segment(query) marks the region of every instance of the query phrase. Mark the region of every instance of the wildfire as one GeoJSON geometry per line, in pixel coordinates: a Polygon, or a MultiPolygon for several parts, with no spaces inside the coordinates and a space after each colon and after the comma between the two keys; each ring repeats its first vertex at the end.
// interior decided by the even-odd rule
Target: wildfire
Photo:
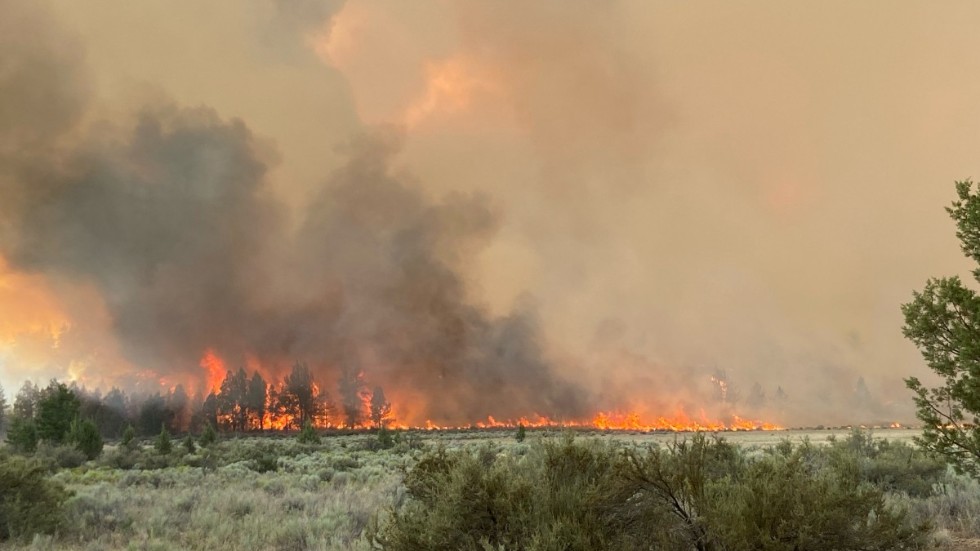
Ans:
{"type": "Polygon", "coordinates": [[[206,388],[210,391],[216,394],[219,392],[221,383],[224,379],[227,373],[223,360],[217,355],[213,349],[207,349],[202,357],[200,361],[200,367],[206,371],[206,388]]]}
{"type": "Polygon", "coordinates": [[[264,379],[273,373],[264,372],[255,360],[250,361],[251,377],[242,369],[230,373],[215,350],[208,348],[200,361],[212,399],[211,420],[219,426],[236,430],[296,430],[307,422],[316,428],[372,429],[381,426],[404,429],[446,430],[476,428],[482,429],[533,428],[569,428],[611,431],[723,431],[782,430],[780,426],[773,423],[730,415],[723,419],[713,418],[703,411],[693,415],[679,408],[669,415],[647,414],[642,410],[600,411],[590,417],[577,419],[558,419],[539,414],[507,419],[499,419],[491,415],[464,425],[434,422],[428,419],[422,422],[398,418],[398,411],[418,411],[418,397],[396,393],[397,389],[389,389],[396,400],[390,402],[381,387],[369,385],[364,371],[342,373],[337,381],[315,381],[306,364],[296,363],[291,374],[278,382],[264,379]],[[334,401],[329,388],[337,388],[340,400],[334,401]],[[400,402],[404,409],[397,407],[400,402]]]}

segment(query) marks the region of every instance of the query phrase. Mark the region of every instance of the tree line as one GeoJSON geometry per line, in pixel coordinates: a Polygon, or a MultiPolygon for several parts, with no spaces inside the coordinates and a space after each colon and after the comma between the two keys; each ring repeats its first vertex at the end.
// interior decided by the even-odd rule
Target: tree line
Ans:
{"type": "Polygon", "coordinates": [[[27,451],[32,451],[40,440],[62,445],[86,437],[120,439],[128,429],[142,436],[157,435],[163,430],[171,433],[202,432],[208,427],[225,432],[243,432],[273,430],[297,430],[305,426],[348,428],[383,428],[393,422],[392,407],[380,386],[369,389],[361,373],[342,371],[338,387],[339,405],[317,382],[307,364],[297,362],[279,384],[269,384],[257,370],[249,376],[244,368],[228,372],[217,390],[203,396],[191,396],[180,383],[168,391],[129,394],[115,387],[104,394],[97,390],[89,390],[75,383],[67,384],[53,379],[45,388],[26,381],[9,404],[0,386],[0,433],[6,433],[8,442],[27,451]]]}

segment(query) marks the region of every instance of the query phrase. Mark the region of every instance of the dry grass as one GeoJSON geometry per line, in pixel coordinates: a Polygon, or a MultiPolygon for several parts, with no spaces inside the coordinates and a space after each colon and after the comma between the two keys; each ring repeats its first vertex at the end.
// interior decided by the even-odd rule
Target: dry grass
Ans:
{"type": "MultiPolygon", "coordinates": [[[[328,436],[319,445],[299,445],[293,437],[250,437],[219,442],[214,449],[187,454],[176,440],[173,453],[164,459],[154,454],[148,441],[139,452],[129,455],[110,445],[101,460],[62,470],[53,475],[76,494],[68,503],[68,521],[56,536],[38,536],[31,542],[7,545],[14,550],[149,550],[182,549],[336,550],[371,549],[364,533],[373,516],[405,501],[402,474],[423,452],[419,447],[474,448],[487,447],[498,453],[524,453],[536,439],[551,437],[554,433],[530,430],[527,443],[517,444],[512,431],[466,431],[450,433],[418,433],[410,446],[404,440],[393,449],[378,449],[374,435],[328,436]]],[[[980,483],[950,473],[934,495],[918,499],[895,493],[889,498],[909,507],[915,517],[930,520],[935,527],[933,541],[938,549],[980,549],[980,483]]],[[[731,433],[725,438],[749,448],[765,448],[786,439],[825,445],[830,434],[846,438],[847,431],[786,432],[776,433],[731,433]]],[[[597,434],[600,439],[626,440],[637,445],[673,441],[677,435],[597,434]]],[[[905,441],[911,436],[901,431],[881,431],[878,435],[905,441]]]]}

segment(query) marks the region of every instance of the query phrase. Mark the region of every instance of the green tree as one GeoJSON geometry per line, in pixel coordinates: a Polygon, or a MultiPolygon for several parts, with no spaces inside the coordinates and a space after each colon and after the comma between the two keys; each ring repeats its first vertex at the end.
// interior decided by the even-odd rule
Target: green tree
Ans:
{"type": "Polygon", "coordinates": [[[32,453],[37,450],[38,438],[36,427],[33,419],[25,418],[18,416],[13,416],[6,437],[6,442],[16,450],[23,453],[32,453]]]}
{"type": "Polygon", "coordinates": [[[137,447],[137,443],[135,440],[136,433],[134,427],[131,425],[127,425],[123,432],[121,440],[121,445],[125,448],[131,450],[135,449],[137,447]]]}
{"type": "Polygon", "coordinates": [[[76,419],[72,424],[70,434],[70,440],[75,444],[76,448],[84,454],[90,460],[97,458],[102,452],[104,443],[96,425],[92,420],[80,420],[76,419]]]}
{"type": "Polygon", "coordinates": [[[206,423],[204,430],[200,437],[199,442],[202,447],[207,447],[215,443],[217,439],[217,435],[213,425],[210,423],[206,423]]]}
{"type": "MultiPolygon", "coordinates": [[[[958,470],[980,476],[980,296],[957,276],[929,279],[922,291],[914,292],[912,301],[902,306],[905,322],[903,332],[919,349],[927,364],[943,381],[938,387],[928,387],[915,377],[906,378],[906,385],[914,392],[917,415],[923,423],[923,434],[918,440],[922,446],[946,456],[958,470]]],[[[957,225],[957,234],[964,254],[980,265],[980,194],[971,181],[956,182],[957,200],[946,210],[957,225]]],[[[974,279],[980,280],[980,266],[972,272],[974,279]]]]}
{"type": "Polygon", "coordinates": [[[515,438],[517,442],[523,442],[526,438],[526,429],[524,425],[520,423],[517,428],[515,438]]]}
{"type": "Polygon", "coordinates": [[[154,446],[157,452],[162,455],[168,455],[172,450],[172,444],[170,435],[165,426],[162,425],[160,434],[156,440],[154,446]]]}
{"type": "Polygon", "coordinates": [[[80,401],[74,392],[64,384],[53,380],[42,393],[37,405],[37,412],[36,421],[38,437],[43,440],[59,444],[64,442],[68,436],[73,421],[80,413],[80,401]]]}
{"type": "Polygon", "coordinates": [[[196,446],[193,437],[188,433],[183,442],[183,445],[187,454],[193,454],[196,450],[196,446]]]}

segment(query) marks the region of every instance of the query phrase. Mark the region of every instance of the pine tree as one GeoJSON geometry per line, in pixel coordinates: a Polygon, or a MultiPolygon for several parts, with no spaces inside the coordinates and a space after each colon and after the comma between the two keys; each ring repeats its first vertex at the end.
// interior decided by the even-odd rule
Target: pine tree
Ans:
{"type": "Polygon", "coordinates": [[[36,411],[36,407],[37,403],[40,398],[40,390],[32,381],[25,381],[15,398],[13,408],[13,415],[25,419],[34,419],[36,411]]]}
{"type": "Polygon", "coordinates": [[[342,370],[339,385],[339,389],[342,402],[345,423],[349,428],[353,428],[361,424],[365,419],[365,405],[366,389],[363,374],[345,365],[342,370]]]}
{"type": "Polygon", "coordinates": [[[264,424],[267,405],[268,384],[256,370],[248,384],[247,399],[247,406],[249,414],[256,420],[260,430],[265,430],[264,424]]]}
{"type": "Polygon", "coordinates": [[[218,412],[231,420],[231,431],[244,432],[247,427],[248,411],[247,407],[249,386],[248,377],[243,367],[234,372],[229,371],[221,385],[218,397],[218,412]]]}
{"type": "Polygon", "coordinates": [[[168,455],[172,450],[172,445],[170,435],[165,426],[161,424],[161,431],[155,443],[155,448],[158,453],[162,455],[168,455]]]}
{"type": "Polygon", "coordinates": [[[70,440],[75,446],[79,450],[90,460],[97,458],[101,453],[103,449],[104,443],[96,425],[93,421],[75,419],[72,424],[70,434],[70,440]]]}
{"type": "Polygon", "coordinates": [[[296,361],[291,371],[284,381],[280,396],[284,410],[293,415],[298,426],[303,427],[308,423],[312,423],[320,411],[320,403],[314,379],[308,365],[296,361]]]}
{"type": "Polygon", "coordinates": [[[37,450],[38,438],[35,422],[31,419],[26,419],[19,416],[13,416],[11,419],[9,429],[6,436],[6,442],[17,451],[24,453],[32,453],[37,450]]]}
{"type": "Polygon", "coordinates": [[[76,394],[65,385],[53,380],[50,385],[46,388],[37,404],[37,414],[36,418],[37,432],[40,439],[59,444],[65,441],[69,434],[72,423],[80,413],[80,402],[76,394]]]}
{"type": "Polygon", "coordinates": [[[167,399],[167,409],[170,414],[170,429],[174,432],[182,432],[188,429],[189,423],[189,398],[182,384],[177,384],[167,399]]]}
{"type": "Polygon", "coordinates": [[[371,421],[376,428],[385,428],[391,422],[392,412],[392,406],[386,399],[382,388],[378,386],[375,388],[370,401],[370,409],[371,421]]]}

